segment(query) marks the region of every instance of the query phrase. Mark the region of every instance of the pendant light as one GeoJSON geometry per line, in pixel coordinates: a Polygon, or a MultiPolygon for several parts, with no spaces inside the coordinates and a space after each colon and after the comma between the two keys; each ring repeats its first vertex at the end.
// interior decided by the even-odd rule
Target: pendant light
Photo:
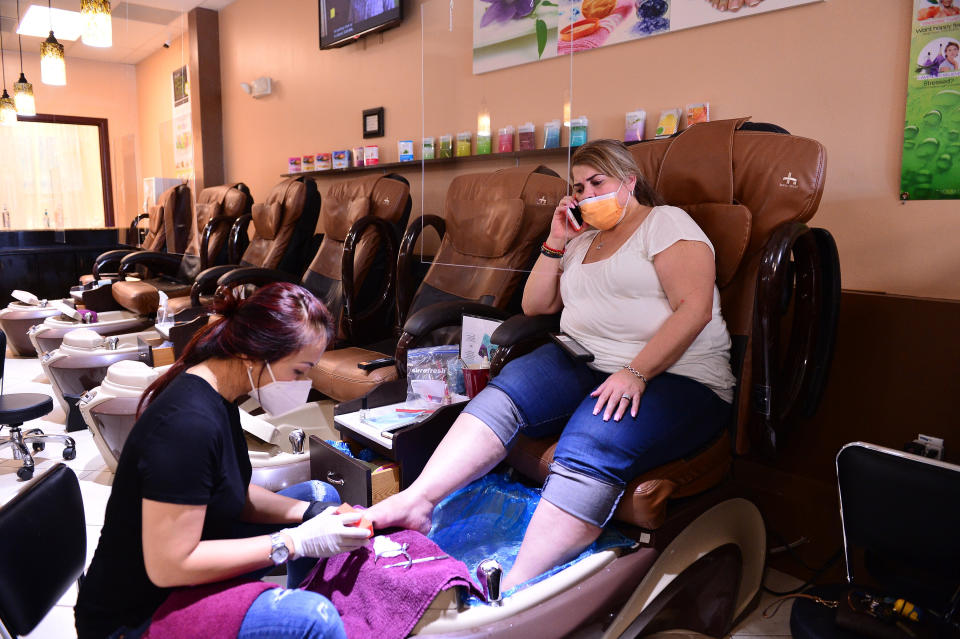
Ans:
{"type": "Polygon", "coordinates": [[[55,38],[52,26],[52,0],[48,0],[48,9],[51,22],[49,36],[41,45],[41,80],[44,84],[62,86],[66,84],[66,79],[64,53],[64,47],[55,38]]]}
{"type": "Polygon", "coordinates": [[[112,47],[112,30],[111,5],[109,0],[81,0],[81,15],[83,22],[82,40],[85,45],[96,47],[112,47]]]}
{"type": "MultiPolygon", "coordinates": [[[[18,33],[18,39],[20,59],[20,76],[17,82],[14,83],[14,99],[16,110],[19,115],[30,116],[36,116],[35,101],[33,91],[33,85],[27,81],[23,71],[22,48],[22,38],[18,33]]],[[[18,24],[20,19],[19,4],[19,0],[17,0],[17,16],[18,24]]]]}
{"type": "Polygon", "coordinates": [[[2,71],[3,89],[0,98],[0,125],[6,126],[10,126],[17,123],[17,114],[14,101],[9,95],[6,89],[5,66],[5,59],[3,52],[2,29],[0,29],[0,71],[2,71]]]}

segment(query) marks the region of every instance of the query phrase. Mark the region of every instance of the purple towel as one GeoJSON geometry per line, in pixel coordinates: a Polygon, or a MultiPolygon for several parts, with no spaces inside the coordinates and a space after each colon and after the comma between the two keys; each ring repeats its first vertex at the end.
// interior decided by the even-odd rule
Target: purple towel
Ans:
{"type": "Polygon", "coordinates": [[[243,582],[241,578],[193,587],[179,588],[172,592],[154,614],[152,621],[143,639],[179,639],[185,637],[202,637],[206,639],[236,639],[238,633],[249,607],[260,594],[278,585],[265,582],[243,582]]]}
{"type": "MultiPolygon", "coordinates": [[[[467,566],[462,562],[452,558],[424,562],[404,568],[384,568],[388,565],[404,561],[405,557],[382,557],[375,562],[372,548],[365,547],[351,552],[320,560],[300,587],[325,595],[334,604],[342,619],[348,637],[355,639],[374,637],[381,639],[401,639],[407,636],[440,591],[456,586],[470,587],[476,595],[483,597],[468,576],[467,566]]],[[[420,533],[410,530],[402,530],[388,535],[394,541],[408,544],[407,551],[413,559],[446,554],[442,549],[420,533]]]]}

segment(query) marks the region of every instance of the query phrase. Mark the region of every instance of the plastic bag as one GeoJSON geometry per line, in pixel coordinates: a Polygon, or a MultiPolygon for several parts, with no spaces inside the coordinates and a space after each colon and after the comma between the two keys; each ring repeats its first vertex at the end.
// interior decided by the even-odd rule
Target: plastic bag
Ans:
{"type": "MultiPolygon", "coordinates": [[[[447,497],[434,510],[432,528],[427,536],[450,555],[466,564],[470,575],[474,575],[479,562],[489,558],[496,559],[501,565],[505,575],[513,566],[527,527],[540,499],[540,492],[509,478],[504,474],[489,474],[447,497]]],[[[608,525],[596,541],[577,557],[503,593],[504,597],[554,574],[590,555],[610,548],[631,546],[635,542],[608,525]]],[[[486,605],[479,598],[471,596],[464,601],[467,606],[486,605]]]]}
{"type": "Polygon", "coordinates": [[[407,356],[407,401],[411,406],[428,405],[434,406],[449,403],[452,392],[448,380],[451,370],[455,370],[456,366],[451,366],[451,362],[459,359],[459,349],[457,345],[442,345],[408,350],[407,356]]]}

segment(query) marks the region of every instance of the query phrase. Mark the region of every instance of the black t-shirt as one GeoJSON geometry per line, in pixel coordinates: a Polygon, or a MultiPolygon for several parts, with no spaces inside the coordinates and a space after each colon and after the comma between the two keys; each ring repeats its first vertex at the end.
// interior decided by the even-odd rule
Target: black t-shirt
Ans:
{"type": "Polygon", "coordinates": [[[124,446],[114,480],[97,549],[79,592],[75,613],[79,639],[103,639],[121,626],[136,627],[149,618],[171,591],[152,584],[145,569],[142,542],[142,499],[186,505],[207,505],[201,539],[233,538],[232,531],[240,520],[252,471],[236,405],[227,401],[200,377],[184,373],[177,377],[150,405],[134,426],[124,446]]]}

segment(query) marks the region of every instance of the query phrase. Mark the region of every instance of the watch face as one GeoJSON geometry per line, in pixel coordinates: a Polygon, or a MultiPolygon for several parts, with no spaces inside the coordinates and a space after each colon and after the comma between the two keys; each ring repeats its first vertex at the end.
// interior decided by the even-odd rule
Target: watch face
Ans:
{"type": "Polygon", "coordinates": [[[275,565],[280,565],[287,561],[289,554],[289,550],[285,544],[281,540],[276,540],[270,554],[270,558],[275,565]]]}

